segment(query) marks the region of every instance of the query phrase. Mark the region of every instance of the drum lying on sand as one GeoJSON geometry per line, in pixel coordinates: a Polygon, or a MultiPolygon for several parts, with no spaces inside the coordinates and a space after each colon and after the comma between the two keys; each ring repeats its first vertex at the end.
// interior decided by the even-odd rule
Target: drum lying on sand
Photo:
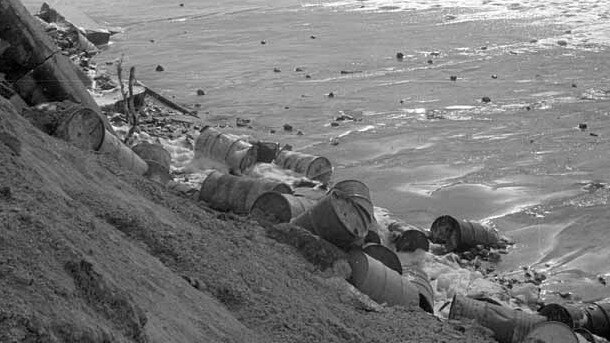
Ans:
{"type": "Polygon", "coordinates": [[[290,221],[315,205],[316,201],[303,197],[289,194],[274,192],[264,192],[254,202],[249,212],[254,215],[261,215],[267,219],[274,222],[285,223],[290,221]]]}
{"type": "Polygon", "coordinates": [[[500,239],[498,232],[479,223],[463,220],[459,220],[447,215],[443,215],[435,220],[431,227],[431,241],[435,243],[444,244],[448,251],[464,251],[475,247],[478,245],[493,246],[499,243],[500,239]]]}
{"type": "Polygon", "coordinates": [[[309,179],[319,181],[324,184],[328,184],[332,175],[332,166],[329,160],[325,157],[309,155],[303,153],[286,150],[281,150],[274,161],[274,163],[284,169],[288,169],[304,175],[309,179]]]}
{"type": "Polygon", "coordinates": [[[280,193],[292,193],[290,186],[284,183],[265,179],[242,177],[226,174],[216,171],[211,171],[202,183],[199,195],[199,199],[208,203],[212,208],[223,211],[232,211],[239,214],[245,214],[249,213],[252,206],[256,199],[262,194],[266,192],[272,191],[280,193]]]}
{"type": "Polygon", "coordinates": [[[352,270],[352,274],[348,281],[354,285],[359,290],[375,301],[381,304],[385,303],[390,306],[398,305],[407,306],[418,306],[419,302],[419,293],[417,289],[409,280],[393,270],[389,268],[379,261],[369,256],[359,249],[355,249],[349,252],[348,261],[352,270]]]}
{"type": "Polygon", "coordinates": [[[203,157],[225,164],[232,173],[237,174],[243,174],[251,168],[257,161],[257,150],[255,146],[233,135],[223,133],[206,125],[201,131],[195,143],[195,148],[194,161],[203,157]]]}
{"type": "Polygon", "coordinates": [[[358,209],[350,199],[340,191],[335,190],[331,190],[312,207],[293,220],[293,223],[302,227],[340,247],[346,248],[356,245],[362,245],[364,238],[368,232],[368,225],[363,221],[358,209]]]}

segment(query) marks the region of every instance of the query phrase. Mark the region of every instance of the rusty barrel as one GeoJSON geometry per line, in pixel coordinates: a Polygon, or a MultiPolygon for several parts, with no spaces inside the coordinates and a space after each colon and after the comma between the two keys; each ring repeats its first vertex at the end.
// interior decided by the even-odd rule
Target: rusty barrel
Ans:
{"type": "Polygon", "coordinates": [[[390,306],[398,305],[407,306],[417,306],[419,303],[419,293],[417,289],[409,280],[393,270],[389,268],[379,261],[369,256],[361,250],[357,249],[352,249],[348,255],[348,261],[351,267],[352,273],[348,281],[363,293],[367,295],[375,301],[381,304],[385,303],[390,306]]]}
{"type": "Polygon", "coordinates": [[[310,179],[322,182],[324,184],[328,184],[330,181],[332,173],[332,166],[330,162],[326,157],[316,156],[288,150],[281,150],[274,161],[274,163],[284,169],[288,169],[304,175],[310,179]]]}
{"type": "Polygon", "coordinates": [[[251,207],[250,212],[255,215],[261,215],[276,222],[283,223],[290,222],[291,220],[315,205],[316,201],[303,197],[289,194],[274,192],[265,192],[258,196],[251,207]]]}
{"type": "Polygon", "coordinates": [[[61,118],[54,133],[56,137],[63,139],[84,150],[99,150],[105,140],[106,132],[103,122],[97,113],[89,108],[76,104],[68,105],[64,108],[56,107],[61,113],[57,115],[61,118]]]}
{"type": "Polygon", "coordinates": [[[589,320],[588,325],[585,327],[594,334],[605,338],[610,340],[610,303],[599,303],[590,303],[585,305],[585,311],[587,312],[589,320]]]}
{"type": "Polygon", "coordinates": [[[575,306],[568,304],[548,304],[539,309],[538,313],[546,317],[550,321],[555,321],[564,323],[573,329],[587,327],[589,319],[588,315],[585,309],[579,306],[575,306]]]}
{"type": "Polygon", "coordinates": [[[249,170],[257,161],[257,151],[256,147],[234,135],[223,133],[206,125],[201,131],[195,143],[195,153],[194,160],[203,157],[219,162],[224,163],[233,174],[242,174],[249,170]]]}
{"type": "Polygon", "coordinates": [[[226,174],[216,171],[212,171],[203,181],[200,189],[199,200],[207,202],[212,208],[223,211],[231,211],[241,214],[249,213],[250,209],[257,198],[264,192],[273,191],[281,193],[291,193],[292,191],[289,185],[276,181],[258,178],[242,177],[226,174]]]}
{"type": "Polygon", "coordinates": [[[561,322],[551,321],[537,323],[530,331],[524,339],[524,340],[518,342],[531,343],[579,343],[579,339],[569,326],[561,322]]]}
{"type": "Polygon", "coordinates": [[[420,297],[419,300],[419,307],[426,311],[430,313],[434,313],[434,291],[430,282],[428,275],[424,270],[419,267],[415,265],[407,265],[403,267],[403,275],[409,279],[411,283],[415,285],[419,292],[420,297]]]}
{"type": "Polygon", "coordinates": [[[456,295],[453,299],[449,315],[449,319],[459,319],[464,318],[471,319],[475,319],[478,323],[494,332],[494,338],[501,343],[520,343],[533,327],[537,324],[546,321],[546,318],[542,316],[512,309],[505,307],[456,295]]]}
{"type": "Polygon", "coordinates": [[[165,184],[171,180],[170,174],[171,156],[169,152],[163,148],[163,146],[159,144],[154,144],[146,142],[142,142],[131,149],[148,164],[148,169],[144,176],[163,184],[165,184]]]}
{"type": "Polygon", "coordinates": [[[405,225],[399,222],[393,222],[388,225],[387,229],[391,232],[399,233],[394,242],[396,247],[396,251],[401,252],[413,252],[420,248],[425,251],[429,251],[429,244],[428,235],[423,231],[411,225],[405,225]]]}
{"type": "Polygon", "coordinates": [[[117,160],[118,164],[124,168],[129,170],[138,175],[144,175],[148,169],[148,164],[126,145],[116,136],[105,130],[104,138],[98,151],[107,155],[111,156],[117,160]]]}
{"type": "Polygon", "coordinates": [[[376,259],[384,264],[384,265],[402,275],[403,271],[402,265],[397,255],[393,251],[381,244],[370,243],[363,246],[363,251],[368,255],[376,259]]]}
{"type": "Polygon", "coordinates": [[[323,197],[312,207],[294,219],[293,223],[302,227],[338,246],[343,247],[348,247],[354,245],[360,245],[363,241],[368,231],[368,225],[364,224],[358,210],[346,195],[336,190],[332,190],[323,197]]]}
{"type": "Polygon", "coordinates": [[[464,251],[475,247],[478,245],[492,246],[497,244],[500,238],[499,234],[494,230],[479,223],[463,220],[458,220],[448,215],[444,215],[437,218],[433,223],[431,227],[431,240],[435,243],[444,244],[449,251],[464,251]]]}
{"type": "Polygon", "coordinates": [[[374,207],[371,200],[369,188],[363,183],[357,180],[343,180],[333,185],[332,189],[340,191],[349,196],[351,201],[357,206],[364,221],[371,222],[375,221],[374,214],[374,207]]]}

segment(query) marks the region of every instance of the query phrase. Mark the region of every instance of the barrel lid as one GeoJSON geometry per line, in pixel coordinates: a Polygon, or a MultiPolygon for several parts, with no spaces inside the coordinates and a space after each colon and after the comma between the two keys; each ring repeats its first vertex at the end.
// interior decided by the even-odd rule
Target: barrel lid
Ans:
{"type": "Polygon", "coordinates": [[[563,323],[555,321],[547,321],[536,324],[532,330],[528,334],[524,340],[524,343],[578,343],[579,341],[576,335],[569,326],[563,323]]]}

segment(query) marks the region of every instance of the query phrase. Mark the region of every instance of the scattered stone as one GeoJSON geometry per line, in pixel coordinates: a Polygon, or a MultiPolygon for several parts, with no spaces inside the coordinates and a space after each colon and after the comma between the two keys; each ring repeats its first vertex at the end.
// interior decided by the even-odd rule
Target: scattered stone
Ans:
{"type": "Polygon", "coordinates": [[[315,39],[318,38],[314,35],[311,35],[310,38],[311,39],[315,39]]]}
{"type": "Polygon", "coordinates": [[[431,52],[429,55],[433,57],[438,57],[442,54],[439,52],[431,52]]]}
{"type": "Polygon", "coordinates": [[[100,75],[93,77],[96,82],[96,87],[102,90],[109,90],[114,89],[118,86],[116,82],[114,82],[108,74],[100,74],[100,75]]]}
{"type": "Polygon", "coordinates": [[[308,73],[307,75],[305,75],[306,80],[307,79],[311,79],[311,77],[308,73]]]}
{"type": "Polygon", "coordinates": [[[430,59],[426,62],[429,64],[433,64],[434,63],[432,59],[430,59]]]}
{"type": "Polygon", "coordinates": [[[533,43],[537,43],[539,41],[536,39],[531,39],[529,42],[533,44],[533,43]]]}
{"type": "Polygon", "coordinates": [[[498,77],[498,75],[494,74],[492,74],[491,77],[493,79],[497,79],[498,77]]]}
{"type": "Polygon", "coordinates": [[[573,88],[577,88],[577,84],[576,83],[572,83],[571,86],[573,88]]]}
{"type": "Polygon", "coordinates": [[[339,139],[335,137],[334,137],[330,139],[329,144],[335,146],[339,144],[339,139]]]}
{"type": "Polygon", "coordinates": [[[457,81],[457,76],[452,75],[451,77],[450,75],[450,80],[453,81],[457,81]]]}
{"type": "Polygon", "coordinates": [[[290,107],[288,106],[284,106],[284,109],[290,109],[290,107]]]}
{"type": "Polygon", "coordinates": [[[251,120],[250,119],[238,118],[240,117],[236,118],[236,126],[239,127],[248,127],[251,122],[251,120]]]}
{"type": "Polygon", "coordinates": [[[150,39],[149,42],[151,43],[155,43],[155,40],[154,39],[150,39]]]}
{"type": "Polygon", "coordinates": [[[598,134],[594,133],[590,133],[590,136],[596,137],[600,136],[598,134]]]}
{"type": "Polygon", "coordinates": [[[335,96],[333,92],[331,92],[326,95],[328,98],[334,98],[335,96]]]}
{"type": "Polygon", "coordinates": [[[586,130],[588,126],[587,125],[586,123],[579,123],[578,126],[579,129],[582,130],[586,130]]]}
{"type": "Polygon", "coordinates": [[[184,3],[180,3],[179,5],[180,7],[184,7],[184,3]]]}
{"type": "Polygon", "coordinates": [[[356,121],[356,118],[350,115],[344,114],[342,114],[342,115],[335,118],[335,121],[343,121],[347,120],[356,121]]]}
{"type": "Polygon", "coordinates": [[[491,99],[488,97],[486,96],[481,99],[481,100],[483,103],[487,103],[491,102],[491,99]]]}
{"type": "Polygon", "coordinates": [[[272,129],[271,128],[269,132],[272,134],[275,134],[276,132],[276,130],[272,129]]]}
{"type": "Polygon", "coordinates": [[[296,134],[296,135],[301,136],[305,134],[300,130],[298,130],[296,134]]]}
{"type": "Polygon", "coordinates": [[[402,99],[398,102],[401,104],[405,103],[404,102],[404,100],[402,99]]]}
{"type": "Polygon", "coordinates": [[[339,72],[343,75],[350,74],[358,73],[362,73],[363,72],[359,70],[353,71],[341,70],[341,72],[339,72]]]}
{"type": "Polygon", "coordinates": [[[558,42],[557,40],[557,44],[560,46],[563,46],[564,47],[568,45],[568,42],[564,40],[559,40],[558,42]]]}
{"type": "Polygon", "coordinates": [[[446,18],[444,19],[450,21],[456,19],[457,17],[458,16],[448,14],[447,16],[446,14],[444,18],[446,18]]]}
{"type": "Polygon", "coordinates": [[[607,284],[607,282],[605,278],[603,277],[605,276],[600,275],[598,276],[598,280],[602,285],[606,286],[607,284]]]}
{"type": "Polygon", "coordinates": [[[400,60],[404,59],[405,55],[401,52],[398,52],[396,55],[396,59],[400,60]]]}
{"type": "Polygon", "coordinates": [[[283,127],[284,131],[286,131],[290,132],[294,129],[293,128],[290,124],[284,124],[283,127]]]}
{"type": "Polygon", "coordinates": [[[487,46],[484,46],[480,47],[480,50],[486,50],[489,48],[487,46]]]}
{"type": "Polygon", "coordinates": [[[196,92],[198,96],[202,96],[205,95],[205,91],[202,89],[198,89],[196,92]]]}
{"type": "Polygon", "coordinates": [[[295,72],[303,72],[303,69],[300,67],[296,67],[295,70],[295,72]]]}
{"type": "Polygon", "coordinates": [[[165,70],[163,66],[159,65],[158,64],[155,70],[158,72],[163,72],[165,70]]]}
{"type": "Polygon", "coordinates": [[[265,40],[263,40],[259,43],[262,45],[268,44],[267,43],[267,41],[265,40]]]}
{"type": "Polygon", "coordinates": [[[273,69],[274,72],[277,73],[281,72],[281,69],[276,67],[276,68],[273,69]]]}
{"type": "Polygon", "coordinates": [[[332,122],[329,124],[333,127],[338,127],[339,125],[339,123],[337,122],[332,122]]]}

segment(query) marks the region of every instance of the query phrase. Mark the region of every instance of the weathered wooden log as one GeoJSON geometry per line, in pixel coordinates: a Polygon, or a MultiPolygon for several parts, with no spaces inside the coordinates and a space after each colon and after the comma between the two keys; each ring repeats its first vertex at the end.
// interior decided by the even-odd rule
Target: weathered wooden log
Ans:
{"type": "MultiPolygon", "coordinates": [[[[7,80],[24,101],[30,105],[34,105],[46,102],[69,100],[80,104],[100,114],[99,107],[80,80],[77,67],[66,56],[62,55],[37,21],[18,0],[0,0],[0,39],[5,46],[0,53],[0,73],[4,73],[7,80]]],[[[114,132],[105,116],[99,115],[109,132],[114,132]]]]}

